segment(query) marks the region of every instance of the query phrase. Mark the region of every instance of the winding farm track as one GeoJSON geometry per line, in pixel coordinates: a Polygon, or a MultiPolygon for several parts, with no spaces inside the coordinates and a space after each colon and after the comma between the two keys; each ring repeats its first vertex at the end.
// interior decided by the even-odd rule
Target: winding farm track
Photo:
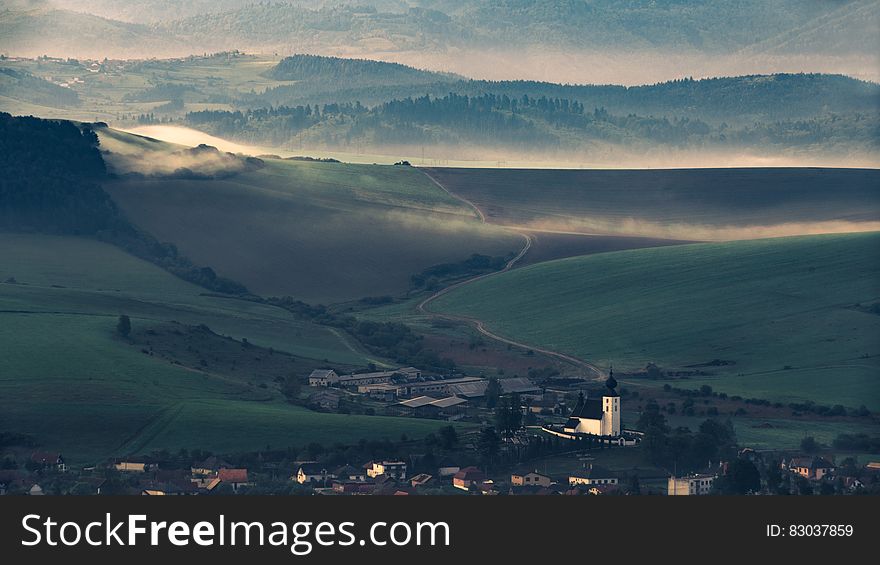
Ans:
{"type": "MultiPolygon", "coordinates": [[[[435,300],[453,290],[509,271],[516,266],[530,250],[534,239],[530,233],[508,226],[498,226],[515,232],[523,238],[523,246],[515,256],[507,262],[503,268],[497,271],[473,277],[446,287],[429,296],[418,304],[417,309],[420,313],[436,318],[469,324],[479,333],[497,342],[540,353],[576,367],[586,372],[588,377],[595,379],[604,378],[604,373],[596,366],[584,360],[559,352],[534,346],[503,337],[485,328],[484,322],[471,317],[437,313],[432,311],[427,307],[435,300]]],[[[433,183],[449,195],[470,207],[481,223],[487,224],[485,214],[472,202],[448,189],[441,183],[427,172],[420,169],[433,183]]]]}

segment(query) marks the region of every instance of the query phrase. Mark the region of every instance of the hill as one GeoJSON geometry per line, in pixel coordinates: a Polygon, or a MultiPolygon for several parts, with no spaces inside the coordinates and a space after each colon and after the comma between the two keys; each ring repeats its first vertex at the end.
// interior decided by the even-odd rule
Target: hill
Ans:
{"type": "Polygon", "coordinates": [[[0,67],[0,97],[10,98],[17,101],[26,101],[27,103],[64,108],[79,105],[80,101],[78,94],[73,90],[53,83],[24,71],[0,67]]]}
{"type": "Polygon", "coordinates": [[[106,244],[78,237],[0,233],[0,290],[0,338],[6,346],[0,364],[0,423],[5,431],[27,433],[43,448],[60,450],[71,462],[84,463],[160,449],[201,448],[219,452],[246,451],[263,445],[301,447],[311,442],[329,443],[398,437],[403,429],[413,439],[434,429],[439,423],[390,418],[316,413],[284,402],[277,383],[290,375],[301,378],[316,366],[356,367],[364,367],[368,360],[331,329],[303,321],[284,310],[262,304],[204,295],[203,290],[106,244]],[[132,335],[128,340],[115,333],[117,318],[123,312],[131,317],[132,335]],[[162,351],[163,339],[176,347],[177,353],[162,351]]]}
{"type": "Polygon", "coordinates": [[[56,9],[47,4],[30,9],[21,11],[9,10],[0,10],[0,51],[14,55],[36,57],[48,54],[61,57],[88,57],[100,60],[107,56],[120,57],[135,57],[149,53],[158,56],[179,55],[189,51],[179,40],[168,34],[141,24],[121,22],[84,13],[56,9]]]}
{"type": "Polygon", "coordinates": [[[672,374],[680,371],[693,377],[675,385],[690,389],[708,383],[716,390],[781,401],[803,401],[880,409],[876,336],[880,328],[880,320],[875,312],[880,290],[876,273],[880,265],[876,250],[880,237],[877,233],[771,239],[717,244],[699,244],[615,252],[554,261],[518,269],[450,291],[431,306],[436,310],[484,320],[486,328],[514,339],[578,356],[607,366],[613,363],[616,373],[639,372],[651,361],[672,374]]]}
{"type": "Polygon", "coordinates": [[[335,83],[337,88],[341,81],[356,83],[362,86],[373,84],[413,84],[435,82],[441,79],[451,79],[455,76],[421,70],[400,64],[369,60],[297,54],[283,59],[268,72],[267,76],[275,80],[294,81],[325,81],[328,85],[335,83]]]}
{"type": "Polygon", "coordinates": [[[504,230],[479,223],[469,208],[443,191],[418,170],[403,166],[381,166],[274,159],[266,159],[263,168],[223,179],[120,179],[103,185],[130,220],[163,241],[173,241],[180,252],[199,264],[208,264],[222,276],[235,279],[262,296],[290,296],[308,302],[333,302],[404,293],[410,288],[410,277],[434,265],[466,260],[475,253],[491,256],[508,256],[520,246],[520,238],[504,230]]]}
{"type": "Polygon", "coordinates": [[[519,170],[438,168],[427,170],[431,176],[456,194],[473,202],[484,211],[490,223],[556,231],[593,234],[637,235],[686,239],[735,239],[843,231],[877,230],[880,224],[880,172],[872,169],[821,169],[763,168],[640,170],[519,170]]]}

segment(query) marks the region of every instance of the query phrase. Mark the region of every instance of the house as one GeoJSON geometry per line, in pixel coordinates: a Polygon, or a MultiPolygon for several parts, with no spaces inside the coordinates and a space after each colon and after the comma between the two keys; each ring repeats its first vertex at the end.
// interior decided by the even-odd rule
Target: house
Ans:
{"type": "Polygon", "coordinates": [[[375,487],[374,484],[357,481],[343,481],[335,480],[332,484],[332,489],[333,493],[343,495],[370,495],[375,487]]]}
{"type": "Polygon", "coordinates": [[[574,472],[569,477],[569,485],[573,486],[584,485],[588,486],[601,485],[618,485],[618,479],[616,475],[604,468],[591,464],[581,470],[574,472]]]}
{"type": "Polygon", "coordinates": [[[344,465],[332,471],[333,478],[336,478],[341,480],[359,482],[366,482],[367,476],[365,469],[361,468],[357,468],[350,465],[344,465]]]}
{"type": "Polygon", "coordinates": [[[516,487],[531,486],[549,487],[553,484],[553,480],[548,476],[540,474],[536,471],[532,472],[516,474],[517,473],[511,475],[511,485],[516,487]]]}
{"type": "Polygon", "coordinates": [[[140,495],[147,496],[173,496],[194,495],[198,494],[199,488],[195,484],[180,477],[175,477],[168,480],[160,480],[148,481],[144,485],[140,495]]]}
{"type": "Polygon", "coordinates": [[[430,474],[421,473],[414,476],[410,479],[410,483],[412,487],[420,487],[425,486],[431,482],[433,478],[430,474]]]}
{"type": "Polygon", "coordinates": [[[711,493],[712,487],[716,476],[708,474],[695,474],[684,477],[679,477],[671,476],[668,479],[667,492],[668,496],[683,495],[707,495],[711,493]]]}
{"type": "Polygon", "coordinates": [[[462,490],[469,491],[474,487],[481,485],[486,480],[486,476],[481,470],[476,467],[470,466],[459,470],[453,477],[453,481],[452,482],[454,487],[462,490]]]}
{"type": "Polygon", "coordinates": [[[564,413],[565,406],[558,398],[556,394],[547,392],[542,396],[531,401],[527,401],[528,410],[534,414],[553,415],[560,415],[564,413]]]}
{"type": "Polygon", "coordinates": [[[328,479],[336,478],[336,476],[328,471],[327,467],[317,462],[305,462],[300,465],[294,478],[300,484],[325,484],[328,479]]]}
{"type": "Polygon", "coordinates": [[[406,463],[402,461],[383,461],[379,462],[369,462],[364,467],[369,478],[377,478],[384,475],[384,476],[398,480],[404,480],[406,477],[406,463]]]}
{"type": "Polygon", "coordinates": [[[620,417],[620,398],[615,389],[618,382],[613,378],[613,369],[606,383],[606,390],[601,397],[593,398],[586,398],[581,396],[564,426],[563,431],[569,434],[586,434],[600,436],[619,437],[621,432],[620,417]]]}
{"type": "Polygon", "coordinates": [[[117,462],[114,466],[117,471],[123,472],[144,473],[156,469],[158,465],[141,461],[136,461],[129,460],[117,462]]]}
{"type": "Polygon", "coordinates": [[[790,471],[810,480],[820,480],[827,475],[834,472],[835,466],[822,457],[794,457],[782,468],[786,468],[790,471]]]}
{"type": "Polygon", "coordinates": [[[218,472],[217,477],[221,483],[225,483],[231,486],[233,491],[237,491],[241,487],[249,485],[248,478],[248,473],[247,469],[237,469],[221,468],[218,472]]]}
{"type": "Polygon", "coordinates": [[[191,466],[191,473],[193,477],[207,477],[216,476],[220,468],[226,468],[230,467],[230,464],[223,460],[215,456],[210,456],[201,462],[191,466]]]}
{"type": "Polygon", "coordinates": [[[398,484],[398,480],[390,475],[383,474],[378,476],[374,479],[372,485],[373,487],[369,494],[376,495],[392,495],[403,487],[398,484]]]}
{"type": "Polygon", "coordinates": [[[57,452],[50,452],[38,451],[31,454],[30,460],[44,469],[52,468],[63,473],[68,469],[61,454],[57,452]]]}
{"type": "Polygon", "coordinates": [[[509,490],[508,494],[517,496],[528,495],[539,496],[558,495],[559,493],[556,489],[548,487],[544,487],[537,485],[526,485],[524,486],[512,486],[509,490]]]}
{"type": "Polygon", "coordinates": [[[308,378],[309,386],[318,387],[325,387],[333,385],[339,382],[339,377],[335,371],[331,369],[316,369],[311,372],[308,378]]]}

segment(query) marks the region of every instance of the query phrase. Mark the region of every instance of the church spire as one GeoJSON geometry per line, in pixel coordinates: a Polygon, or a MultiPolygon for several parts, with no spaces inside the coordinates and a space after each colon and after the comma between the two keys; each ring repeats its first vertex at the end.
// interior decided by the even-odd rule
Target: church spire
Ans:
{"type": "Polygon", "coordinates": [[[617,394],[616,390],[617,382],[613,375],[613,363],[610,367],[609,376],[605,383],[606,386],[609,390],[609,396],[616,396],[617,394]]]}

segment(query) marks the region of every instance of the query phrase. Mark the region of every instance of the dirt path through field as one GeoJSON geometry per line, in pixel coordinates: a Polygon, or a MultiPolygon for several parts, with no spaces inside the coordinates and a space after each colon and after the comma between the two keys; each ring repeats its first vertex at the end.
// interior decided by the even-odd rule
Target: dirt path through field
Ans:
{"type": "MultiPolygon", "coordinates": [[[[503,337],[485,328],[484,322],[471,317],[437,313],[432,311],[427,307],[435,300],[453,290],[475,282],[507,272],[516,266],[526,255],[532,247],[533,237],[529,232],[520,230],[513,227],[503,226],[523,237],[523,246],[515,256],[505,264],[501,270],[476,276],[446,287],[429,296],[418,304],[417,309],[420,313],[436,318],[452,321],[463,322],[469,324],[479,333],[498,342],[550,356],[585,371],[588,377],[599,380],[605,377],[604,373],[596,366],[584,360],[563,353],[534,346],[503,337]]],[[[433,183],[452,197],[472,208],[477,218],[483,223],[487,223],[484,213],[472,202],[450,191],[427,172],[422,171],[433,183]]]]}

